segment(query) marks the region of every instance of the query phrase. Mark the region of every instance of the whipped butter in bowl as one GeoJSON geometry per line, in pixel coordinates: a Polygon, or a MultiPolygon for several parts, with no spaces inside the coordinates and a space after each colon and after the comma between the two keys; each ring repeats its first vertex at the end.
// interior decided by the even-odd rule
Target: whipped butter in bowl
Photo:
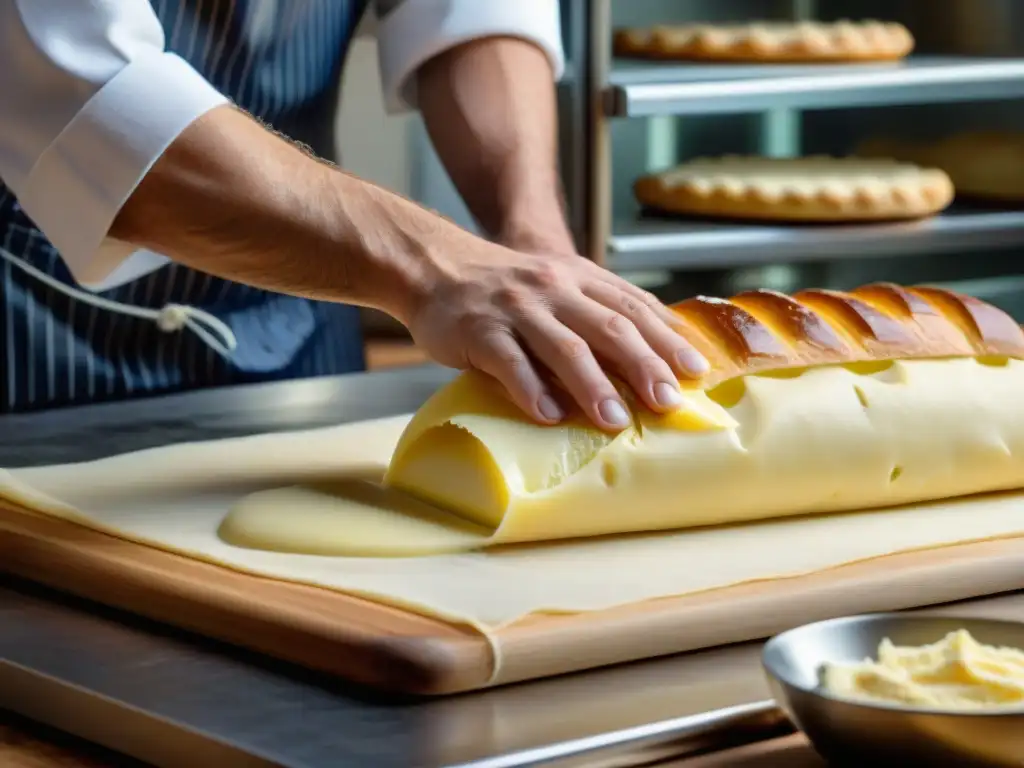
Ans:
{"type": "Polygon", "coordinates": [[[964,628],[949,633],[938,642],[917,646],[898,646],[886,637],[879,644],[876,660],[870,658],[858,663],[824,663],[821,678],[823,689],[833,696],[855,700],[947,710],[975,711],[995,707],[1024,707],[1024,651],[1017,648],[991,646],[980,643],[964,628]]]}
{"type": "MultiPolygon", "coordinates": [[[[997,768],[1024,765],[1024,623],[943,615],[901,613],[863,615],[817,622],[779,634],[765,645],[762,661],[774,699],[821,754],[835,764],[883,766],[944,766],[997,768]]],[[[989,600],[999,614],[1015,615],[1024,609],[1024,596],[1014,595],[989,600]]]]}

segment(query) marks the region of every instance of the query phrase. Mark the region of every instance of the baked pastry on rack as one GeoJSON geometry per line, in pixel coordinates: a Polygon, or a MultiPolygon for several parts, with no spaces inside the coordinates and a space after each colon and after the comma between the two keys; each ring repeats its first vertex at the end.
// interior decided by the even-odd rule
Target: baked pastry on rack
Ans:
{"type": "Polygon", "coordinates": [[[951,179],[958,197],[996,202],[1024,203],[1024,132],[989,130],[977,130],[957,133],[936,141],[910,141],[891,138],[875,138],[864,142],[857,148],[857,154],[864,157],[893,157],[906,162],[923,163],[943,169],[951,179]]]}
{"type": "Polygon", "coordinates": [[[803,222],[859,222],[924,218],[947,208],[953,198],[953,185],[945,172],[887,159],[843,158],[816,156],[800,158],[772,158],[752,156],[723,156],[715,158],[698,158],[666,171],[641,177],[634,184],[635,197],[645,207],[662,212],[705,217],[803,222]]]}
{"type": "Polygon", "coordinates": [[[841,20],[834,22],[753,22],[741,24],[696,24],[619,29],[613,35],[613,51],[617,56],[646,59],[768,63],[896,61],[907,56],[914,48],[914,38],[908,29],[899,23],[870,20],[858,21],[841,20]]]}

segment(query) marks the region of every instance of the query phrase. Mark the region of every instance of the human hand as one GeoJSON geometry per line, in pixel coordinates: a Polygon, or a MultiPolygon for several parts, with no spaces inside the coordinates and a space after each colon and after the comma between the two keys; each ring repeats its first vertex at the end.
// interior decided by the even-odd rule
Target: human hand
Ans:
{"type": "Polygon", "coordinates": [[[618,432],[631,423],[629,410],[604,369],[617,373],[633,388],[642,403],[659,413],[673,410],[681,404],[678,378],[700,376],[708,370],[708,363],[679,333],[680,320],[654,296],[581,257],[557,257],[517,252],[470,236],[460,247],[434,257],[429,276],[424,280],[408,325],[415,341],[440,363],[461,369],[476,368],[501,382],[514,402],[539,423],[554,424],[566,414],[548,377],[554,376],[596,426],[618,432]]]}

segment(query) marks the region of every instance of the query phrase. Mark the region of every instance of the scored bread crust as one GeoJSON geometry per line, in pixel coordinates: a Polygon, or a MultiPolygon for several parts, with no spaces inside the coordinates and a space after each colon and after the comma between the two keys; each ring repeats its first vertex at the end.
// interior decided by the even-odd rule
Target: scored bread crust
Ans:
{"type": "Polygon", "coordinates": [[[1024,202],[1024,132],[986,130],[957,133],[936,141],[906,141],[894,138],[876,137],[865,141],[858,146],[856,154],[865,158],[890,157],[906,162],[924,164],[940,168],[948,174],[953,183],[957,196],[989,201],[1017,203],[1024,202]]]}
{"type": "Polygon", "coordinates": [[[889,283],[872,283],[847,292],[820,289],[800,291],[790,295],[768,290],[742,292],[728,300],[697,296],[669,306],[682,321],[681,333],[709,362],[712,370],[700,380],[684,381],[684,386],[708,389],[731,378],[770,371],[829,365],[932,358],[991,357],[1024,358],[1024,330],[1009,314],[982,300],[935,287],[905,287],[889,283]]]}
{"type": "Polygon", "coordinates": [[[871,20],[857,21],[842,20],[834,22],[754,22],[736,25],[697,24],[670,26],[660,25],[645,29],[631,28],[616,30],[613,36],[613,53],[623,57],[670,60],[734,61],[796,63],[890,61],[902,59],[914,49],[914,38],[907,28],[897,23],[871,20]]]}
{"type": "Polygon", "coordinates": [[[953,183],[944,171],[885,159],[870,158],[813,156],[798,158],[772,158],[752,156],[725,156],[716,158],[698,158],[663,172],[642,176],[635,181],[633,189],[636,198],[643,206],[668,213],[729,218],[784,221],[852,222],[916,219],[934,215],[949,206],[954,196],[953,183]]]}

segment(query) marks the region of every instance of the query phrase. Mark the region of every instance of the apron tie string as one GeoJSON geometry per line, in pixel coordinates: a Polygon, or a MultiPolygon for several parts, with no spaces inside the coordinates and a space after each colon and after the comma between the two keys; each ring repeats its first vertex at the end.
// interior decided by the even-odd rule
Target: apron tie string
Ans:
{"type": "Polygon", "coordinates": [[[37,269],[27,262],[4,249],[0,248],[0,256],[27,274],[53,289],[81,302],[100,308],[126,315],[153,321],[162,332],[173,333],[188,329],[225,359],[230,360],[237,345],[237,338],[227,324],[209,312],[196,307],[171,303],[159,309],[142,307],[114,301],[68,285],[37,269]]]}

